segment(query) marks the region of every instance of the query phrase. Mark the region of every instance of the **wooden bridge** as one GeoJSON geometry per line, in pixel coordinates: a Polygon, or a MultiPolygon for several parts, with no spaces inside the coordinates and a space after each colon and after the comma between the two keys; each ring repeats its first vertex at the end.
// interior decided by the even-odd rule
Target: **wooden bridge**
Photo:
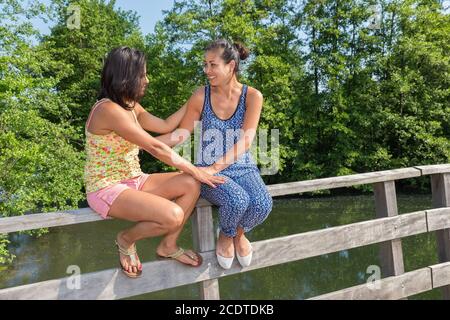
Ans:
{"type": "MultiPolygon", "coordinates": [[[[34,283],[0,290],[0,299],[119,299],[189,284],[199,283],[202,299],[220,299],[218,278],[240,273],[340,251],[380,243],[380,262],[383,277],[371,286],[364,284],[317,296],[311,299],[400,299],[436,288],[442,288],[444,299],[450,299],[450,164],[423,166],[288,183],[267,186],[272,197],[365,184],[373,184],[376,207],[376,219],[371,220],[260,241],[252,243],[254,251],[252,265],[243,269],[236,261],[231,269],[225,270],[218,265],[215,255],[215,233],[213,228],[212,205],[201,198],[197,204],[196,211],[192,216],[194,247],[202,253],[205,262],[198,268],[188,268],[174,261],[152,261],[143,264],[143,276],[139,279],[129,279],[116,268],[80,275],[80,289],[70,289],[68,285],[69,277],[34,283]],[[433,209],[420,211],[398,215],[395,184],[396,180],[418,177],[427,175],[431,177],[433,209]],[[437,239],[439,264],[433,265],[405,273],[404,268],[401,238],[433,231],[437,239]]],[[[7,233],[103,220],[89,208],[79,210],[50,213],[34,214],[0,219],[0,233],[7,233]]]]}

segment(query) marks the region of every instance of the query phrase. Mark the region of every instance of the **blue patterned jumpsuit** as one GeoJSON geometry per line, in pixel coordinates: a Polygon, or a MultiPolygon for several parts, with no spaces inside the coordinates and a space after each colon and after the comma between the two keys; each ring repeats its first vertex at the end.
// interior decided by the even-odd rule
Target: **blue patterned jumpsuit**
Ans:
{"type": "MultiPolygon", "coordinates": [[[[232,164],[216,175],[225,176],[228,181],[214,189],[203,183],[201,189],[201,196],[219,207],[219,223],[221,231],[228,237],[234,237],[239,226],[247,232],[264,221],[272,209],[272,199],[261,177],[260,172],[248,150],[232,164]]],[[[217,117],[211,106],[210,86],[205,86],[205,95],[203,108],[201,116],[201,138],[198,145],[195,163],[199,166],[209,166],[213,164],[237,143],[244,120],[247,90],[248,86],[244,85],[235,113],[228,120],[223,120],[217,117]]]]}

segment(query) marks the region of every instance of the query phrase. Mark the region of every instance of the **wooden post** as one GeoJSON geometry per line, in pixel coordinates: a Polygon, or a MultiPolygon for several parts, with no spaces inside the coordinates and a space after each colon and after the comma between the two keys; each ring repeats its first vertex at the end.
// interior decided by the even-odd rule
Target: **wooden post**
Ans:
{"type": "MultiPolygon", "coordinates": [[[[401,239],[395,239],[393,240],[380,243],[380,253],[381,269],[383,277],[396,276],[404,273],[404,266],[401,239]]],[[[376,210],[376,214],[377,218],[391,217],[398,215],[398,211],[395,185],[395,181],[387,181],[387,182],[374,183],[374,190],[376,210]]]]}
{"type": "MultiPolygon", "coordinates": [[[[432,195],[433,208],[450,207],[450,173],[444,173],[442,174],[435,174],[431,175],[432,195]]],[[[446,228],[448,229],[437,230],[436,235],[438,251],[439,263],[450,261],[450,229],[446,228]]],[[[450,286],[443,286],[442,289],[443,295],[443,299],[450,300],[450,286]]]]}
{"type": "MultiPolygon", "coordinates": [[[[194,248],[201,252],[210,251],[215,249],[215,234],[213,226],[212,207],[210,206],[204,207],[196,208],[196,212],[192,215],[192,225],[194,248]]],[[[207,280],[200,283],[200,294],[202,299],[209,300],[220,300],[219,284],[217,279],[213,279],[211,280],[207,280]]]]}

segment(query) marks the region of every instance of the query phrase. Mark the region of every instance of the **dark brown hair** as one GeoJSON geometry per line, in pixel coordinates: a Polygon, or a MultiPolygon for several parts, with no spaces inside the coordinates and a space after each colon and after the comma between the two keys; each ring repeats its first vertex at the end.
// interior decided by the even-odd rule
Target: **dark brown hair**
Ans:
{"type": "Polygon", "coordinates": [[[239,73],[239,69],[240,61],[246,60],[249,55],[249,51],[242,43],[238,42],[231,43],[225,39],[219,39],[214,41],[207,45],[205,51],[217,50],[218,49],[223,49],[221,57],[227,65],[230,61],[235,60],[236,64],[234,71],[235,73],[239,73]]]}
{"type": "Polygon", "coordinates": [[[142,89],[142,80],[145,76],[146,59],[144,53],[136,49],[125,47],[119,47],[110,51],[105,61],[102,72],[101,81],[101,87],[98,99],[108,98],[122,107],[127,110],[132,110],[135,105],[130,105],[125,101],[139,101],[142,97],[141,91],[142,89]]]}

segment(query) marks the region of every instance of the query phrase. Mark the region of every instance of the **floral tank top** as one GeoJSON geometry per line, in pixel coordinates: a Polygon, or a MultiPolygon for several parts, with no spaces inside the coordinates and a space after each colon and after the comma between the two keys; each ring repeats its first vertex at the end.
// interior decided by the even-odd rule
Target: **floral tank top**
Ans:
{"type": "MultiPolygon", "coordinates": [[[[101,103],[109,99],[103,99],[98,101],[93,107],[85,128],[86,140],[85,150],[86,152],[86,161],[84,173],[85,184],[87,193],[94,192],[117,183],[123,180],[129,179],[144,174],[141,170],[138,155],[140,147],[126,140],[114,132],[104,135],[98,135],[90,133],[87,129],[89,125],[92,115],[95,109],[101,103]]],[[[139,124],[133,109],[132,111],[133,115],[138,126],[139,124]]]]}

